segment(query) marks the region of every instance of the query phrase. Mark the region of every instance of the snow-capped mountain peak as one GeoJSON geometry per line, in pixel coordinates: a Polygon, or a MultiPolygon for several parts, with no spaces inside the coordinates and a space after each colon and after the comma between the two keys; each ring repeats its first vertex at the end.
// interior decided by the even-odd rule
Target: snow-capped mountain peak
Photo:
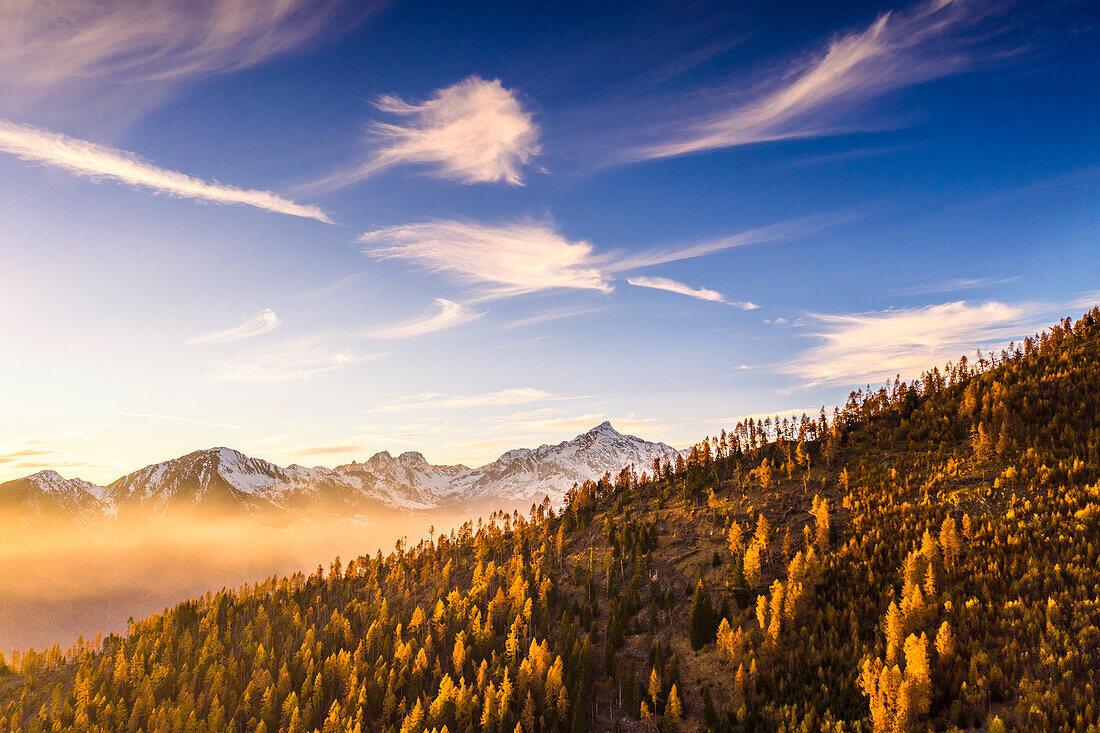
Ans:
{"type": "Polygon", "coordinates": [[[67,506],[88,505],[88,499],[111,510],[166,512],[175,508],[229,507],[251,513],[268,510],[295,513],[323,510],[353,516],[379,505],[408,510],[530,500],[539,501],[546,496],[559,503],[574,484],[615,472],[630,464],[644,471],[656,458],[675,456],[674,448],[620,433],[607,421],[563,443],[507,451],[495,461],[475,469],[462,465],[433,465],[418,451],[406,451],[395,457],[383,450],[366,460],[332,468],[293,465],[282,467],[227,447],[212,447],[143,468],[102,487],[63,478],[54,471],[44,471],[21,480],[21,492],[69,498],[60,502],[67,506]]]}
{"type": "Polygon", "coordinates": [[[610,435],[619,436],[621,435],[612,425],[610,421],[604,421],[599,425],[587,431],[586,435],[610,435]]]}
{"type": "Polygon", "coordinates": [[[0,484],[0,510],[16,513],[25,519],[52,516],[66,516],[81,522],[97,522],[108,514],[108,506],[103,502],[104,488],[78,478],[66,479],[54,470],[45,470],[34,474],[0,484]]]}
{"type": "Polygon", "coordinates": [[[74,492],[85,491],[99,498],[104,488],[78,478],[66,479],[54,470],[50,469],[41,471],[25,478],[30,482],[43,490],[56,494],[70,494],[74,492]]]}

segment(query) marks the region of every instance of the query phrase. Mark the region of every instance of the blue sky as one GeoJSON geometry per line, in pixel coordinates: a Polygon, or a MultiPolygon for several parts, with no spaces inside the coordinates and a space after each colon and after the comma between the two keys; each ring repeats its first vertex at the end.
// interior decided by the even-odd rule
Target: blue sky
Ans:
{"type": "Polygon", "coordinates": [[[685,445],[751,414],[811,410],[843,402],[849,390],[1017,339],[1100,301],[1096,260],[1100,181],[1098,16],[1088,3],[812,3],[528,5],[215,0],[202,4],[75,1],[10,5],[0,11],[0,171],[0,405],[0,480],[46,468],[102,482],[149,463],[210,445],[227,445],[283,463],[328,464],[416,448],[434,462],[484,463],[508,448],[564,440],[604,420],[644,437],[685,445]]]}

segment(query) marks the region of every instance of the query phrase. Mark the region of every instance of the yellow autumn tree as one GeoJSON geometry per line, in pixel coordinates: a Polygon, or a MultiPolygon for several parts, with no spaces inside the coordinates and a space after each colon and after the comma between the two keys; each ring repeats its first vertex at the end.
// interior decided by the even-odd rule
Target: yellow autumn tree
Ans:
{"type": "Polygon", "coordinates": [[[943,554],[945,570],[949,572],[953,571],[956,565],[960,550],[960,541],[954,518],[949,515],[943,522],[940,529],[939,537],[939,541],[943,554]]]}
{"type": "Polygon", "coordinates": [[[739,523],[735,521],[730,524],[727,534],[728,545],[731,555],[736,558],[745,550],[743,535],[743,530],[739,523]]]}
{"type": "Polygon", "coordinates": [[[815,522],[815,538],[814,542],[818,551],[823,554],[828,550],[831,529],[829,509],[827,500],[815,495],[812,501],[811,512],[815,522]]]}
{"type": "Polygon", "coordinates": [[[648,694],[653,703],[654,710],[657,709],[662,687],[661,680],[656,668],[652,668],[648,683],[648,694]]]}
{"type": "Polygon", "coordinates": [[[946,661],[950,660],[955,655],[955,645],[954,636],[949,622],[945,620],[940,626],[935,638],[935,648],[940,659],[946,661]]]}
{"type": "Polygon", "coordinates": [[[674,683],[670,690],[666,707],[665,714],[666,718],[671,724],[676,725],[681,721],[683,714],[682,704],[678,692],[677,687],[674,683]]]}

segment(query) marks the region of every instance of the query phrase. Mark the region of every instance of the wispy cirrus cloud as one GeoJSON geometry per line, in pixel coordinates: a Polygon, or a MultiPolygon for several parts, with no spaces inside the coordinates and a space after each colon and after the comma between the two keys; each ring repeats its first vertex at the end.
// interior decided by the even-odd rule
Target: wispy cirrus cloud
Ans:
{"type": "Polygon", "coordinates": [[[99,463],[89,463],[84,457],[77,454],[80,444],[91,442],[97,437],[103,425],[76,425],[59,429],[51,434],[28,437],[24,434],[14,440],[0,439],[0,483],[41,469],[102,468],[107,464],[99,463]]]}
{"type": "Polygon", "coordinates": [[[719,292],[705,288],[693,288],[686,284],[664,277],[650,277],[640,276],[627,279],[628,284],[640,287],[660,290],[674,293],[701,300],[726,304],[746,310],[753,310],[759,307],[754,303],[747,301],[729,301],[719,292]]]}
{"type": "Polygon", "coordinates": [[[212,344],[230,342],[250,338],[268,333],[279,327],[281,322],[276,313],[270,309],[264,309],[247,319],[239,326],[202,335],[190,339],[185,343],[193,345],[212,344]]]}
{"type": "Polygon", "coordinates": [[[445,272],[475,286],[483,299],[494,299],[559,288],[612,292],[613,274],[707,255],[733,248],[806,236],[854,218],[850,211],[835,214],[807,217],[749,230],[725,237],[628,253],[617,251],[598,253],[593,244],[585,240],[572,241],[558,232],[552,223],[527,220],[515,222],[483,223],[455,220],[441,220],[387,227],[363,234],[360,238],[365,253],[379,259],[398,259],[411,262],[431,272],[445,272]]]}
{"type": "Polygon", "coordinates": [[[1009,283],[1019,280],[1019,276],[1005,278],[955,278],[908,287],[895,289],[891,292],[898,295],[919,295],[957,292],[1009,283]]]}
{"type": "Polygon", "coordinates": [[[507,330],[528,327],[534,325],[580,316],[607,310],[609,306],[579,307],[567,306],[542,310],[535,315],[511,321],[500,327],[507,330]]]}
{"type": "Polygon", "coordinates": [[[380,259],[395,258],[412,262],[429,271],[451,273],[460,279],[479,287],[487,298],[503,297],[556,288],[590,289],[608,292],[612,289],[593,257],[594,247],[587,241],[570,241],[548,224],[528,221],[500,224],[485,224],[454,220],[442,220],[388,227],[367,233],[360,238],[366,253],[380,259]]]}
{"type": "Polygon", "coordinates": [[[376,149],[365,162],[349,170],[337,173],[308,186],[324,189],[330,189],[358,181],[384,169],[399,165],[424,165],[433,175],[469,184],[502,182],[513,185],[523,185],[522,169],[540,152],[538,127],[515,93],[505,88],[500,81],[472,76],[449,87],[436,91],[432,97],[421,103],[411,103],[394,96],[383,96],[376,104],[378,110],[405,119],[403,123],[375,123],[370,128],[376,149]]]}
{"type": "Polygon", "coordinates": [[[437,298],[434,304],[439,313],[433,313],[364,332],[363,337],[379,339],[399,339],[419,336],[453,328],[481,318],[486,313],[475,311],[462,304],[443,298],[437,298]]]}
{"type": "Polygon", "coordinates": [[[677,244],[652,248],[633,253],[617,254],[606,258],[605,269],[609,272],[622,272],[705,256],[730,249],[757,244],[785,241],[809,236],[827,229],[856,219],[858,215],[852,211],[840,211],[827,214],[807,216],[747,230],[730,235],[683,244],[677,244]]]}
{"type": "Polygon", "coordinates": [[[269,211],[332,223],[328,216],[316,206],[298,204],[269,191],[243,189],[215,182],[211,183],[177,172],[158,167],[131,153],[0,118],[0,149],[23,160],[63,170],[72,174],[97,180],[110,180],[162,194],[223,204],[242,204],[269,211]]]}
{"type": "Polygon", "coordinates": [[[338,344],[330,332],[322,332],[271,343],[257,350],[242,360],[217,362],[212,379],[219,382],[287,382],[308,380],[321,375],[339,371],[351,365],[379,358],[384,354],[366,354],[338,344]]]}
{"type": "Polygon", "coordinates": [[[809,314],[806,319],[815,329],[808,335],[820,342],[799,354],[783,367],[783,371],[796,377],[807,387],[824,384],[878,382],[890,379],[899,374],[907,378],[914,377],[932,365],[945,363],[977,349],[1020,339],[1041,329],[1044,317],[1068,306],[1053,306],[1049,304],[957,301],[920,307],[892,309],[845,315],[825,314],[809,314]]]}
{"type": "Polygon", "coordinates": [[[838,133],[860,127],[849,118],[852,110],[891,91],[966,71],[980,62],[977,27],[997,9],[994,4],[970,0],[926,0],[906,10],[883,13],[869,26],[833,38],[824,50],[790,65],[781,73],[754,81],[751,92],[712,89],[695,99],[667,105],[672,110],[670,119],[646,133],[651,141],[627,151],[626,161],[663,158],[754,143],[838,133]]]}
{"type": "Polygon", "coordinates": [[[329,32],[349,28],[380,6],[380,2],[350,3],[345,0],[203,0],[199,2],[176,2],[172,0],[16,0],[0,4],[0,101],[10,109],[49,106],[79,109],[84,115],[91,106],[117,113],[148,107],[164,98],[167,91],[184,81],[206,75],[252,67],[305,46],[329,32]]]}
{"type": "Polygon", "coordinates": [[[684,283],[663,277],[650,277],[640,276],[627,279],[628,284],[638,287],[661,290],[687,296],[693,298],[712,302],[725,303],[725,297],[719,292],[705,288],[694,288],[684,283]]]}
{"type": "Polygon", "coordinates": [[[398,398],[389,404],[371,411],[373,412],[403,412],[410,409],[457,409],[508,406],[522,404],[535,403],[566,399],[540,389],[525,387],[523,388],[512,388],[486,393],[470,395],[452,395],[437,393],[429,393],[398,398]]]}
{"type": "Polygon", "coordinates": [[[205,421],[189,417],[155,413],[109,410],[101,410],[102,414],[116,415],[118,416],[186,423],[204,427],[212,427],[234,429],[243,429],[241,425],[205,421]]]}
{"type": "Polygon", "coordinates": [[[57,454],[55,450],[39,448],[22,448],[6,452],[0,454],[0,464],[16,463],[17,462],[23,464],[33,462],[29,459],[37,459],[44,456],[57,454]]]}

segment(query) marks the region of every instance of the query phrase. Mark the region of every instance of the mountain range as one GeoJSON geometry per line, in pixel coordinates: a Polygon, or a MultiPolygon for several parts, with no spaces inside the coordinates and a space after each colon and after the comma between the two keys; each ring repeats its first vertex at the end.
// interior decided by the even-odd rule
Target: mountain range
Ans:
{"type": "Polygon", "coordinates": [[[44,517],[66,517],[89,525],[114,517],[156,516],[198,509],[251,514],[304,516],[318,512],[351,518],[379,510],[419,511],[544,500],[560,503],[573,485],[634,464],[639,472],[648,468],[655,458],[672,458],[678,453],[673,447],[617,432],[608,421],[572,439],[555,445],[509,450],[494,461],[480,467],[430,464],[420,452],[408,451],[395,457],[383,451],[366,460],[330,468],[293,465],[285,467],[223,447],[206,449],[145,467],[102,487],[79,479],[66,479],[52,469],[0,484],[0,509],[28,520],[44,517]]]}

